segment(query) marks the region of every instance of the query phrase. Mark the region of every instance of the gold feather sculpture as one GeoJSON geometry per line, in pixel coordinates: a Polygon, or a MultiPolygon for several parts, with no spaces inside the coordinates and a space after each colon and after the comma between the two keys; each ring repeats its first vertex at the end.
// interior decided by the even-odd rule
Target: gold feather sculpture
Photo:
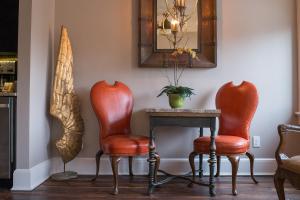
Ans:
{"type": "MultiPolygon", "coordinates": [[[[77,154],[81,151],[82,147],[82,140],[84,129],[84,123],[82,118],[80,114],[80,107],[78,98],[75,93],[73,81],[73,58],[71,44],[68,35],[67,29],[64,27],[62,27],[61,34],[59,51],[57,64],[55,74],[52,91],[50,106],[50,114],[56,118],[62,123],[63,129],[63,135],[60,139],[56,141],[56,147],[64,163],[64,167],[67,162],[68,162],[75,158],[77,154]]],[[[65,166],[64,171],[65,173],[65,166]]]]}

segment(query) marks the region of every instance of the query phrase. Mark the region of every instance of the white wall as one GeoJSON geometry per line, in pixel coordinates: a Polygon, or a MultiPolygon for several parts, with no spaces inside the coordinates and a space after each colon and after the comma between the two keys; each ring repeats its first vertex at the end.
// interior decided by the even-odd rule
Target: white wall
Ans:
{"type": "Polygon", "coordinates": [[[49,114],[49,107],[53,64],[54,24],[54,0],[41,1],[39,0],[33,0],[32,9],[32,14],[31,35],[32,39],[31,46],[30,88],[30,156],[30,166],[33,166],[49,158],[51,153],[49,153],[51,144],[49,144],[50,138],[50,134],[51,118],[49,114]]]}
{"type": "Polygon", "coordinates": [[[54,0],[23,0],[20,1],[19,49],[18,78],[17,131],[17,169],[14,174],[14,189],[32,189],[42,181],[49,176],[50,170],[49,158],[51,158],[50,151],[51,147],[50,142],[50,135],[51,121],[49,115],[49,97],[51,85],[51,76],[53,61],[54,12],[55,4],[54,0]]]}
{"type": "MultiPolygon", "coordinates": [[[[295,52],[295,0],[218,0],[218,67],[214,69],[187,69],[182,79],[182,84],[194,88],[197,95],[187,102],[186,108],[214,108],[214,100],[217,89],[224,83],[232,80],[237,84],[244,80],[252,81],[257,87],[260,97],[259,106],[251,127],[251,134],[261,136],[262,147],[258,149],[251,149],[258,158],[273,158],[278,139],[276,131],[277,124],[288,122],[292,114],[294,106],[294,100],[293,89],[295,82],[294,72],[296,59],[295,52]]],[[[84,148],[78,157],[93,157],[98,149],[98,124],[90,104],[89,93],[91,86],[99,80],[108,80],[111,84],[115,80],[120,80],[127,84],[133,91],[135,100],[134,112],[132,124],[133,130],[138,134],[148,135],[148,119],[142,109],[152,107],[168,107],[167,97],[155,98],[161,88],[167,84],[163,69],[138,68],[137,63],[138,30],[137,26],[138,14],[138,0],[114,0],[110,1],[96,0],[91,0],[87,3],[81,0],[60,0],[56,2],[55,15],[55,44],[58,44],[60,28],[62,24],[68,27],[74,53],[74,67],[75,85],[82,104],[82,114],[85,121],[86,130],[84,140],[84,148]]],[[[178,128],[174,129],[163,128],[159,130],[157,140],[159,153],[166,158],[186,158],[192,148],[192,141],[198,130],[178,128]]],[[[56,124],[53,128],[53,133],[57,132],[58,128],[56,124]]]]}
{"type": "Polygon", "coordinates": [[[22,169],[29,168],[29,120],[28,122],[29,114],[29,101],[30,95],[29,91],[30,85],[30,53],[31,31],[31,0],[25,0],[19,3],[19,33],[23,33],[18,35],[18,63],[19,67],[18,72],[18,78],[17,91],[19,96],[17,100],[17,137],[16,141],[17,159],[17,168],[22,169]]]}

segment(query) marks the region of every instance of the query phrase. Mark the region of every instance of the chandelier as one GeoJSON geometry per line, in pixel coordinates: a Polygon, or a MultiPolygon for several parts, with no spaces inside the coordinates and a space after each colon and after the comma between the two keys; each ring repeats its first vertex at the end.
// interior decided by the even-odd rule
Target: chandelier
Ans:
{"type": "Polygon", "coordinates": [[[176,48],[178,43],[182,40],[183,36],[183,32],[188,31],[184,29],[187,23],[194,15],[197,11],[198,0],[194,0],[196,4],[191,3],[191,0],[171,0],[171,4],[168,0],[165,0],[165,3],[166,9],[162,14],[162,20],[160,24],[161,25],[157,27],[160,29],[160,34],[165,36],[169,41],[172,45],[174,49],[176,48]],[[189,11],[190,13],[187,12],[189,11]]]}
{"type": "Polygon", "coordinates": [[[189,20],[190,20],[197,10],[197,8],[198,0],[195,0],[195,4],[193,8],[191,13],[187,13],[187,0],[173,0],[173,4],[170,5],[168,1],[169,0],[165,0],[166,8],[167,8],[167,12],[172,18],[174,20],[179,24],[180,30],[181,31],[182,31],[184,26],[187,22],[189,20]]]}

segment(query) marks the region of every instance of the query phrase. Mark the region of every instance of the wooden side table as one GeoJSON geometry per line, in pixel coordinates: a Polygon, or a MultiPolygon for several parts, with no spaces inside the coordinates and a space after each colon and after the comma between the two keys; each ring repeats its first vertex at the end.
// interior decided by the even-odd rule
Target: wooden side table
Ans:
{"type": "MultiPolygon", "coordinates": [[[[145,112],[149,114],[150,125],[149,148],[149,183],[148,190],[149,194],[153,193],[154,187],[161,185],[170,181],[175,178],[182,178],[188,180],[192,183],[209,187],[209,192],[211,196],[215,196],[215,190],[214,171],[216,160],[215,129],[216,131],[216,118],[221,114],[220,110],[214,110],[192,109],[158,109],[155,108],[151,109],[145,109],[145,112]],[[168,176],[166,178],[156,182],[154,177],[155,169],[155,146],[154,144],[155,140],[155,136],[154,129],[160,126],[170,126],[193,127],[200,127],[200,136],[204,135],[203,134],[203,128],[210,128],[210,136],[211,140],[210,145],[209,164],[210,172],[209,183],[198,182],[194,181],[186,176],[176,176],[160,170],[158,170],[168,176]]],[[[202,157],[200,157],[199,164],[199,176],[202,177],[202,157]]]]}

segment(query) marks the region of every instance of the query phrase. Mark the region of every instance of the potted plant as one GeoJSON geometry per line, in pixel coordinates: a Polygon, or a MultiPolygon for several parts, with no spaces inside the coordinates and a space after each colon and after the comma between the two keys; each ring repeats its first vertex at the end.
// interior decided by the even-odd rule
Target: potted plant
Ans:
{"type": "Polygon", "coordinates": [[[193,90],[192,88],[179,85],[179,82],[185,68],[185,65],[180,68],[180,61],[183,59],[179,59],[187,56],[189,61],[192,59],[198,59],[196,52],[189,48],[177,48],[171,55],[172,58],[173,56],[173,82],[169,81],[171,83],[170,84],[162,88],[160,93],[159,93],[157,97],[159,97],[165,94],[168,96],[169,100],[169,104],[171,108],[179,108],[183,107],[186,98],[190,98],[192,94],[193,95],[194,95],[193,90]]]}

